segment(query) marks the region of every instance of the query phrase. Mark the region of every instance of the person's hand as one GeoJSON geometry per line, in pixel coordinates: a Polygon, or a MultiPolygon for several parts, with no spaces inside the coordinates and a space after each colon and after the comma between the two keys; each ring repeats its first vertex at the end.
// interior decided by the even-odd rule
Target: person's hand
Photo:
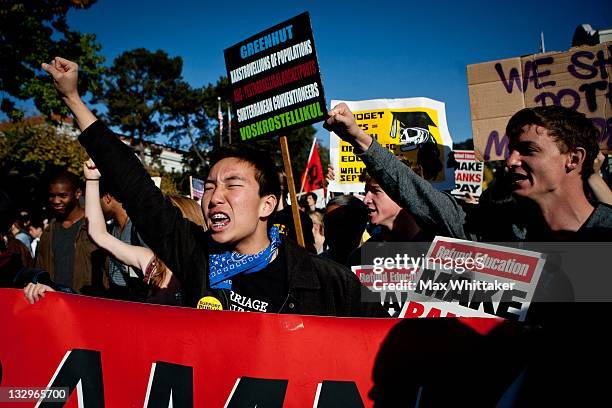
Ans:
{"type": "Polygon", "coordinates": [[[353,115],[348,106],[344,103],[340,103],[332,108],[328,113],[329,118],[325,121],[323,126],[328,130],[334,132],[341,138],[349,142],[357,137],[361,130],[358,126],[353,115]]]}
{"type": "Polygon", "coordinates": [[[101,175],[95,164],[91,158],[84,163],[83,169],[85,178],[89,180],[97,180],[101,178],[101,175]]]}
{"type": "Polygon", "coordinates": [[[334,167],[330,164],[329,163],[327,170],[326,179],[330,181],[334,180],[335,178],[335,172],[334,167]]]}
{"type": "Polygon", "coordinates": [[[54,81],[54,85],[66,101],[75,101],[80,99],[77,86],[78,78],[78,66],[76,63],[60,57],[55,57],[53,61],[49,64],[45,63],[42,64],[42,69],[52,75],[54,81]]]}
{"type": "Polygon", "coordinates": [[[96,121],[96,117],[83,102],[79,96],[77,84],[78,82],[78,64],[60,57],[55,57],[53,61],[49,64],[45,63],[42,64],[42,69],[49,73],[53,78],[55,87],[59,91],[66,106],[71,110],[75,117],[80,130],[83,131],[96,121]]]}
{"type": "Polygon", "coordinates": [[[466,192],[463,198],[464,201],[469,204],[477,204],[478,202],[475,196],[468,192],[466,192]]]}
{"type": "Polygon", "coordinates": [[[30,282],[24,289],[24,293],[26,298],[31,305],[43,298],[45,292],[55,292],[54,289],[46,285],[39,283],[35,284],[30,282]]]}
{"type": "Polygon", "coordinates": [[[595,174],[599,174],[599,173],[604,162],[606,158],[606,156],[600,151],[599,151],[597,156],[594,161],[593,165],[593,169],[595,174]]]}

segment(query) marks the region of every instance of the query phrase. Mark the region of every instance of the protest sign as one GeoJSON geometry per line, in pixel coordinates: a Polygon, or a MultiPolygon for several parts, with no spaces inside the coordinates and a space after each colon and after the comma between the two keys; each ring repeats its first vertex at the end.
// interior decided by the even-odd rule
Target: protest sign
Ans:
{"type": "MultiPolygon", "coordinates": [[[[389,150],[412,167],[419,168],[425,178],[430,181],[435,188],[443,190],[451,190],[454,186],[453,169],[447,167],[448,156],[452,149],[452,141],[447,127],[444,103],[426,98],[411,98],[407,99],[383,99],[360,101],[344,101],[334,100],[330,103],[332,107],[342,102],[346,103],[353,113],[359,127],[378,141],[381,145],[389,150]]],[[[335,168],[335,179],[331,181],[328,188],[335,192],[364,192],[364,184],[358,180],[365,167],[363,163],[354,153],[350,144],[342,140],[332,132],[330,136],[330,162],[335,168]]]]}
{"type": "Polygon", "coordinates": [[[499,317],[524,322],[544,265],[544,256],[536,252],[437,236],[432,243],[426,257],[415,260],[411,258],[411,264],[420,266],[411,282],[405,282],[408,296],[400,317],[452,317],[456,316],[477,317],[499,317]]]}
{"type": "Polygon", "coordinates": [[[297,16],[248,38],[228,48],[224,52],[228,76],[231,86],[236,121],[241,140],[248,140],[286,133],[291,130],[321,121],[326,111],[325,101],[309,14],[303,13],[297,16]]]}
{"type": "Polygon", "coordinates": [[[468,193],[475,197],[479,197],[482,193],[483,179],[483,173],[484,163],[476,159],[474,151],[466,150],[456,150],[453,152],[456,163],[455,176],[455,189],[450,193],[459,197],[464,197],[466,193],[468,193]]]}
{"type": "MultiPolygon", "coordinates": [[[[364,265],[352,268],[362,283],[380,297],[380,302],[395,317],[399,305],[403,309],[399,317],[447,317],[458,316],[501,317],[520,321],[524,320],[544,265],[544,256],[538,252],[441,237],[437,237],[428,248],[421,243],[405,243],[365,244],[360,254],[364,265]]],[[[557,296],[549,299],[562,299],[557,296]]]]}
{"type": "Polygon", "coordinates": [[[612,75],[612,41],[594,46],[575,47],[566,52],[550,52],[469,65],[467,71],[474,145],[477,156],[482,157],[485,161],[505,159],[509,155],[508,142],[505,131],[509,118],[516,112],[527,107],[558,105],[573,109],[583,113],[591,119],[600,132],[599,145],[601,150],[608,151],[612,149],[612,114],[612,87],[609,79],[612,75]]]}
{"type": "MultiPolygon", "coordinates": [[[[21,290],[0,289],[0,326],[7,328],[0,337],[0,390],[37,387],[68,387],[68,402],[51,405],[43,403],[39,406],[96,407],[185,407],[220,406],[353,407],[373,406],[367,395],[372,386],[372,370],[383,340],[400,321],[396,319],[362,319],[213,311],[116,301],[59,293],[47,293],[41,301],[33,305],[28,304],[21,290]]],[[[493,326],[486,319],[448,320],[449,326],[463,324],[485,335],[493,326]]],[[[3,399],[2,406],[24,407],[22,399],[12,404],[3,399]]],[[[430,344],[431,355],[439,355],[442,345],[430,344]]]]}

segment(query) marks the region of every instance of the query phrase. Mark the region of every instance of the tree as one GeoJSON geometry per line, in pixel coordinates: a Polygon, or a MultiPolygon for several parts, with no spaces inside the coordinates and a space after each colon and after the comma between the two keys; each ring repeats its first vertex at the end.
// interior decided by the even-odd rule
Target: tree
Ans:
{"type": "MultiPolygon", "coordinates": [[[[163,132],[169,137],[174,147],[189,149],[184,161],[192,174],[198,174],[208,171],[208,153],[220,145],[220,139],[217,115],[218,111],[218,96],[223,101],[229,100],[231,90],[229,82],[226,77],[220,77],[215,84],[210,83],[204,87],[195,89],[182,80],[176,82],[172,92],[166,95],[163,103],[167,121],[163,132]]],[[[223,108],[224,120],[224,143],[229,143],[227,110],[223,108]]],[[[236,133],[234,128],[232,132],[234,138],[236,133]]]]}
{"type": "Polygon", "coordinates": [[[212,146],[211,122],[205,108],[206,96],[203,88],[195,89],[181,79],[176,81],[172,90],[164,94],[163,107],[165,119],[164,133],[170,138],[171,144],[178,149],[186,145],[191,146],[190,150],[192,153],[188,158],[191,167],[196,169],[207,166],[207,152],[212,146]]]}
{"type": "Polygon", "coordinates": [[[53,113],[65,118],[70,114],[58,97],[55,89],[47,74],[39,68],[42,62],[49,62],[54,56],[62,56],[78,63],[80,67],[79,89],[82,95],[90,91],[96,94],[100,89],[104,58],[99,55],[100,45],[96,43],[95,36],[70,30],[66,22],[66,14],[70,8],[83,9],[91,6],[96,0],[32,0],[28,1],[0,1],[0,53],[2,60],[0,71],[0,90],[5,95],[0,101],[0,109],[13,120],[23,119],[23,113],[16,106],[16,100],[26,101],[32,99],[37,109],[50,118],[53,113]]]}
{"type": "Polygon", "coordinates": [[[87,158],[86,152],[80,145],[75,135],[46,123],[43,118],[39,117],[9,124],[4,124],[0,136],[0,188],[11,191],[13,196],[21,207],[32,208],[38,195],[44,194],[41,183],[41,176],[59,167],[66,168],[79,176],[82,172],[82,164],[87,158]]]}
{"type": "Polygon", "coordinates": [[[76,135],[62,130],[43,122],[38,118],[33,118],[8,125],[0,134],[0,174],[5,175],[12,173],[25,177],[37,177],[55,166],[64,167],[78,175],[82,172],[82,164],[87,158],[87,154],[78,141],[76,135]]]}
{"type": "Polygon", "coordinates": [[[103,99],[108,110],[105,116],[110,125],[119,127],[122,131],[132,138],[141,159],[144,163],[144,149],[143,142],[158,135],[163,128],[164,103],[168,102],[169,95],[176,95],[176,82],[181,80],[182,58],[178,57],[171,58],[165,51],[159,50],[154,52],[141,48],[122,53],[115,59],[106,76],[103,99]]]}

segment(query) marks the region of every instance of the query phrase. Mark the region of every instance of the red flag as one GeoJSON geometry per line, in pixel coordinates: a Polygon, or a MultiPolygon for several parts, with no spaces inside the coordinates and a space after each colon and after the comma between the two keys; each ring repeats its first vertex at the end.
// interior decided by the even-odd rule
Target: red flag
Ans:
{"type": "Polygon", "coordinates": [[[315,137],[309,156],[306,168],[302,176],[301,187],[300,192],[308,192],[319,189],[324,188],[325,184],[323,170],[318,150],[318,145],[315,137]]]}

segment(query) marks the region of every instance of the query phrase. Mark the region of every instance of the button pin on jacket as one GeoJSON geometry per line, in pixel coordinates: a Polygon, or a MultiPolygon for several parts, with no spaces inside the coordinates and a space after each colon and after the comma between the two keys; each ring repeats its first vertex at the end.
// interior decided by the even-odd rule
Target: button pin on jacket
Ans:
{"type": "Polygon", "coordinates": [[[197,305],[197,309],[214,310],[223,310],[222,304],[221,303],[217,298],[210,296],[206,296],[202,298],[199,301],[197,305]]]}

